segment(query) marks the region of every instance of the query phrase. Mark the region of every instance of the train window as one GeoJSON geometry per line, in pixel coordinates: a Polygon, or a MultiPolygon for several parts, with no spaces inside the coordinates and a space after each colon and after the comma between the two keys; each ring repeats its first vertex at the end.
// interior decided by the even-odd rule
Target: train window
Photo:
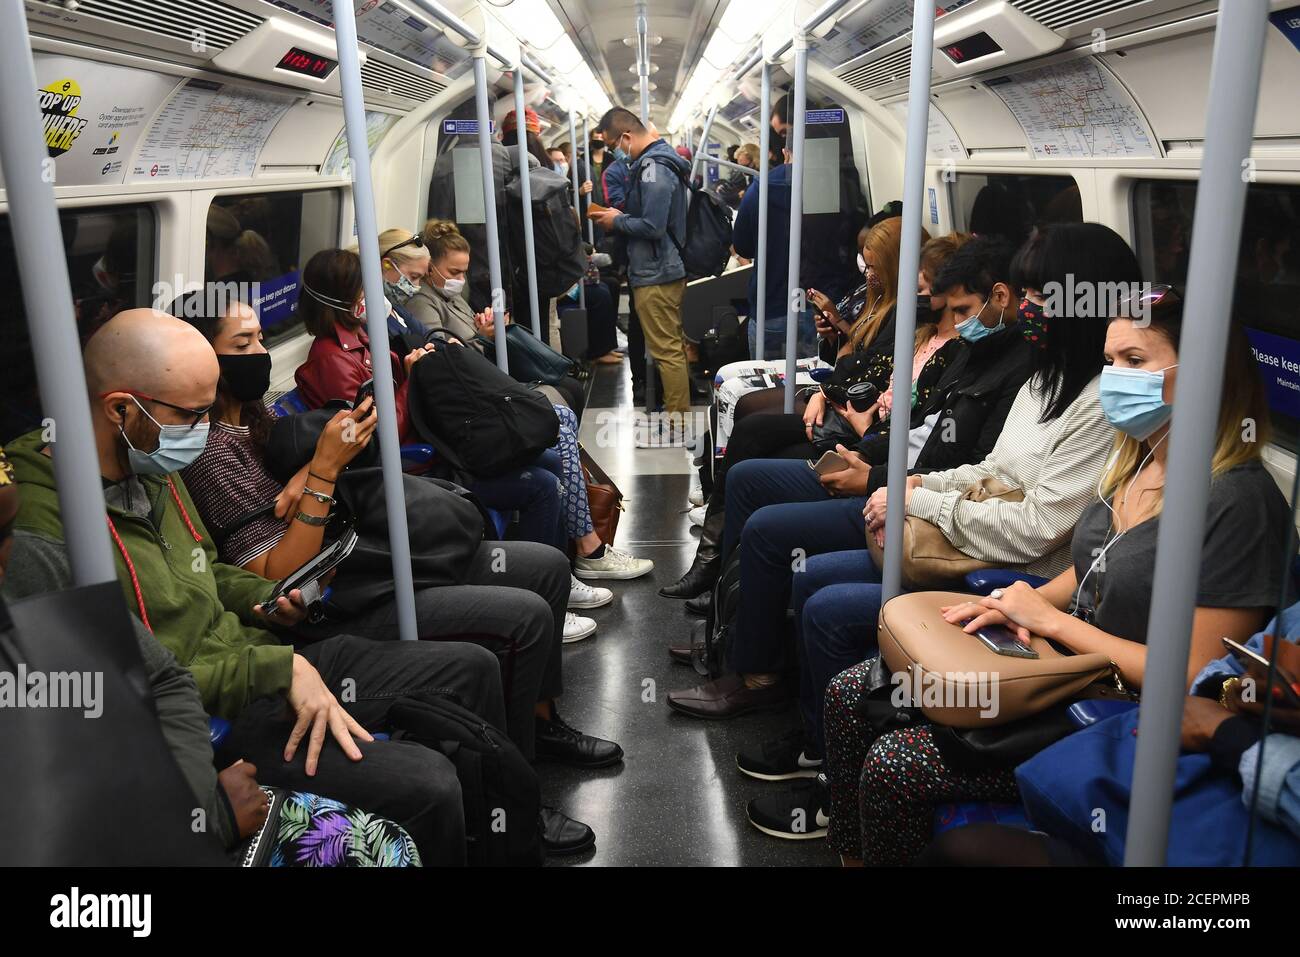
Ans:
{"type": "MultiPolygon", "coordinates": [[[[157,231],[154,210],[146,204],[60,209],[60,221],[79,334],[83,342],[111,317],[123,309],[151,305],[156,274],[157,231]]],[[[0,216],[0,285],[7,293],[0,305],[0,443],[39,425],[41,419],[38,392],[13,237],[8,216],[0,216]]]]}
{"type": "MultiPolygon", "coordinates": [[[[1300,448],[1300,318],[1295,307],[1300,298],[1300,187],[1256,184],[1249,186],[1237,267],[1232,314],[1244,325],[1266,380],[1276,442],[1294,451],[1300,448]]],[[[1148,180],[1138,182],[1133,192],[1134,237],[1145,277],[1183,287],[1187,277],[1189,248],[1197,184],[1183,181],[1148,180]]]]}
{"type": "Polygon", "coordinates": [[[954,180],[953,208],[961,219],[956,225],[959,230],[985,235],[1001,235],[1017,247],[1027,239],[1035,226],[1049,223],[1082,221],[1082,208],[1078,185],[1071,176],[1020,174],[976,174],[958,173],[954,180]]]}
{"type": "Polygon", "coordinates": [[[302,328],[296,314],[300,267],[317,251],[338,245],[341,225],[341,193],[337,189],[216,196],[208,210],[206,228],[205,281],[235,281],[258,285],[249,291],[256,299],[267,345],[288,339],[302,328]]]}

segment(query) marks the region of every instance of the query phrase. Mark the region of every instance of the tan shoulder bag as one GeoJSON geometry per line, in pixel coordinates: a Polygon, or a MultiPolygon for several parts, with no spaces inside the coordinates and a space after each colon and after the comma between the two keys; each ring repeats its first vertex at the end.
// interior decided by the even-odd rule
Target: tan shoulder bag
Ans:
{"type": "MultiPolygon", "coordinates": [[[[987,568],[1015,566],[972,558],[955,548],[937,526],[920,518],[908,515],[904,524],[902,583],[905,588],[911,590],[949,586],[960,583],[967,573],[987,568]]],[[[1024,501],[1024,492],[994,479],[983,479],[963,490],[963,500],[978,501],[997,499],[1012,502],[1024,501]]],[[[883,568],[883,549],[869,533],[866,539],[871,556],[878,568],[883,568]]]]}
{"type": "Polygon", "coordinates": [[[943,619],[940,608],[972,600],[971,595],[951,592],[913,592],[892,599],[882,607],[878,632],[879,649],[896,682],[907,684],[907,704],[919,705],[926,717],[936,724],[959,728],[1000,725],[1029,716],[1086,691],[1085,697],[1129,697],[1111,660],[1101,653],[1062,655],[1045,638],[1033,637],[1030,644],[1040,657],[1024,658],[995,653],[977,638],[943,619]],[[1100,684],[1094,693],[1090,686],[1110,678],[1109,687],[1100,684]]]}

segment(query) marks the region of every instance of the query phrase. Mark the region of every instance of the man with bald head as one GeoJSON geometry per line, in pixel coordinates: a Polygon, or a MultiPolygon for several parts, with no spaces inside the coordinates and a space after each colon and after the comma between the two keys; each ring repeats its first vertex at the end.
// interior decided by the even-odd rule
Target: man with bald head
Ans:
{"type": "MultiPolygon", "coordinates": [[[[387,642],[340,635],[296,650],[267,629],[272,623],[257,607],[273,592],[273,582],[221,562],[177,471],[202,453],[219,375],[218,361],[204,337],[188,323],[152,309],[135,309],[118,314],[90,339],[84,354],[94,433],[120,582],[129,608],[195,677],[206,710],[233,723],[222,754],[252,760],[263,783],[318,793],[393,819],[408,829],[427,865],[464,863],[466,848],[461,794],[453,765],[442,755],[412,742],[375,740],[368,729],[387,732],[389,707],[399,697],[451,690],[471,710],[500,729],[506,725],[497,659],[486,648],[466,643],[387,642]]],[[[70,578],[51,459],[58,454],[57,424],[21,437],[7,448],[23,498],[15,523],[31,543],[24,560],[44,565],[49,574],[24,576],[53,583],[70,578]]],[[[293,624],[304,616],[300,593],[279,598],[273,623],[293,624]]]]}

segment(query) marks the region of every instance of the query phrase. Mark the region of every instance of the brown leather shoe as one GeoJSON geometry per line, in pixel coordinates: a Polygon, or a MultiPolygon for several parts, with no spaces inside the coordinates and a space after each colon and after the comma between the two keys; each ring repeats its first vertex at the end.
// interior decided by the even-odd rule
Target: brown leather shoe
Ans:
{"type": "Polygon", "coordinates": [[[688,690],[670,692],[667,698],[668,705],[678,712],[699,718],[710,719],[727,719],[759,711],[784,709],[789,702],[789,694],[785,683],[780,681],[766,688],[747,689],[741,676],[732,674],[688,690]]]}
{"type": "Polygon", "coordinates": [[[598,364],[622,364],[624,356],[618,353],[611,352],[592,360],[598,364]]]}
{"type": "Polygon", "coordinates": [[[670,656],[675,663],[687,665],[692,665],[692,644],[688,642],[680,645],[670,645],[668,649],[670,656]]]}

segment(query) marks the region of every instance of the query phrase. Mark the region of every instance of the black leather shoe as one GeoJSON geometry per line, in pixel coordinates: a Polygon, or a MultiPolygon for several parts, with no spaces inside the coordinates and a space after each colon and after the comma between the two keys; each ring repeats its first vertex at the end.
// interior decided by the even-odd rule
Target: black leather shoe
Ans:
{"type": "Polygon", "coordinates": [[[535,719],[535,747],[537,759],[553,761],[576,767],[590,769],[606,767],[620,762],[625,754],[617,743],[584,734],[568,725],[560,716],[557,711],[553,711],[553,716],[551,720],[535,719]]]}
{"type": "Polygon", "coordinates": [[[564,856],[580,853],[595,846],[595,835],[591,828],[583,823],[571,818],[554,808],[543,806],[540,811],[539,820],[545,852],[548,856],[564,856]]]}
{"type": "Polygon", "coordinates": [[[712,603],[712,591],[707,591],[697,597],[690,600],[686,603],[686,610],[689,614],[702,617],[707,617],[712,603]]]}
{"type": "Polygon", "coordinates": [[[691,599],[710,592],[719,577],[721,562],[720,557],[707,562],[694,561],[685,574],[674,584],[663,586],[658,592],[663,597],[673,599],[691,599]]]}

